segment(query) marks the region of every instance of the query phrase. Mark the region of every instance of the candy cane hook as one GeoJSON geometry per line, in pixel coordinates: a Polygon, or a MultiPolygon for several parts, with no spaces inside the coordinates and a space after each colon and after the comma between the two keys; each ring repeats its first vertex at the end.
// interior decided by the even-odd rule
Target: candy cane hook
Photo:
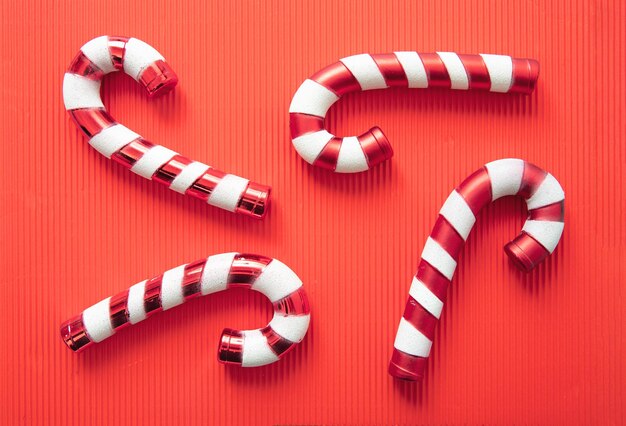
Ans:
{"type": "Polygon", "coordinates": [[[220,254],[172,269],[154,278],[143,281],[116,295],[99,302],[63,324],[61,328],[62,338],[71,350],[80,351],[111,336],[118,330],[141,321],[160,311],[175,307],[190,299],[236,287],[249,288],[260,292],[271,300],[275,315],[268,325],[261,329],[241,331],[230,329],[225,329],[220,340],[218,358],[221,362],[249,367],[265,365],[278,360],[303,339],[308,329],[310,318],[308,300],[299,278],[291,269],[278,260],[256,255],[232,253],[220,254]]]}
{"type": "Polygon", "coordinates": [[[487,164],[464,180],[450,195],[441,209],[433,230],[424,247],[416,275],[413,279],[404,313],[399,325],[389,369],[391,375],[404,380],[422,380],[434,334],[434,330],[442,310],[447,288],[456,269],[458,256],[475,222],[477,213],[489,203],[504,196],[515,195],[525,198],[529,214],[520,235],[504,247],[505,251],[518,267],[528,272],[553,252],[561,237],[564,225],[564,193],[558,181],[550,174],[530,163],[517,159],[502,159],[487,164]]]}
{"type": "Polygon", "coordinates": [[[169,92],[178,82],[177,76],[160,53],[147,44],[135,38],[101,36],[92,40],[83,46],[74,59],[64,77],[63,92],[65,106],[75,123],[89,140],[89,144],[106,157],[112,159],[139,175],[165,185],[177,192],[189,195],[226,210],[259,218],[264,216],[269,200],[270,187],[252,182],[246,179],[214,169],[200,162],[190,160],[165,147],[149,142],[136,133],[115,121],[107,112],[100,97],[101,80],[105,74],[122,70],[143,86],[151,97],[169,92]]]}
{"type": "Polygon", "coordinates": [[[290,125],[292,142],[297,152],[310,164],[342,173],[351,173],[365,171],[392,157],[393,151],[390,143],[379,127],[374,127],[360,136],[338,137],[326,131],[325,118],[330,107],[347,93],[392,87],[425,88],[433,87],[463,90],[487,90],[492,92],[529,94],[533,91],[538,77],[539,65],[535,60],[512,58],[508,56],[484,54],[478,55],[457,54],[450,52],[427,53],[405,52],[395,52],[391,54],[363,54],[347,57],[323,69],[304,81],[294,95],[290,107],[290,125]]]}

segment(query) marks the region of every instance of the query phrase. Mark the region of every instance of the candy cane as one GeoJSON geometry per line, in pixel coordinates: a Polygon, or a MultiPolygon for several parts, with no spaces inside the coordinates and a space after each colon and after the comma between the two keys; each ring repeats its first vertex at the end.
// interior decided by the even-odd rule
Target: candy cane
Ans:
{"type": "Polygon", "coordinates": [[[147,44],[135,38],[101,36],[94,39],[84,45],[74,59],[64,77],[63,92],[65,106],[75,123],[89,140],[89,144],[106,157],[112,159],[139,175],[165,185],[177,192],[189,195],[226,210],[261,218],[266,212],[270,188],[231,174],[227,174],[197,161],[193,161],[165,147],[151,143],[136,133],[115,121],[107,112],[100,97],[100,87],[103,76],[122,69],[143,86],[151,97],[169,92],[178,82],[177,76],[160,53],[147,44]]]}
{"type": "Polygon", "coordinates": [[[274,315],[269,324],[261,329],[241,331],[225,328],[220,341],[218,358],[221,362],[249,367],[265,365],[277,361],[302,340],[308,329],[310,317],[308,301],[300,279],[293,271],[280,261],[258,255],[226,253],[220,254],[172,269],[154,278],[143,281],[116,295],[108,298],[88,308],[62,325],[61,334],[64,341],[71,350],[80,351],[111,336],[118,330],[141,321],[158,312],[175,307],[190,299],[236,287],[243,287],[261,292],[273,302],[274,315]]]}
{"type": "Polygon", "coordinates": [[[474,89],[505,93],[532,93],[538,77],[539,67],[536,61],[529,59],[520,59],[497,55],[460,55],[450,52],[427,53],[405,52],[396,52],[392,54],[363,54],[346,57],[314,74],[311,78],[304,81],[294,95],[289,109],[292,142],[297,152],[310,164],[343,173],[349,173],[365,171],[392,157],[393,153],[392,147],[380,128],[374,127],[361,135],[340,138],[328,132],[325,127],[325,117],[330,107],[347,93],[392,87],[425,88],[434,87],[464,90],[474,89]]]}
{"type": "Polygon", "coordinates": [[[477,213],[489,203],[504,196],[519,195],[527,201],[528,217],[519,236],[505,246],[505,251],[518,267],[528,272],[553,252],[561,237],[564,225],[564,193],[558,181],[550,174],[530,163],[517,159],[504,159],[489,163],[465,179],[450,195],[441,209],[433,230],[424,247],[416,275],[413,279],[404,313],[399,325],[389,369],[390,375],[407,380],[421,380],[430,351],[436,325],[442,310],[447,288],[456,269],[458,256],[475,222],[477,213]]]}

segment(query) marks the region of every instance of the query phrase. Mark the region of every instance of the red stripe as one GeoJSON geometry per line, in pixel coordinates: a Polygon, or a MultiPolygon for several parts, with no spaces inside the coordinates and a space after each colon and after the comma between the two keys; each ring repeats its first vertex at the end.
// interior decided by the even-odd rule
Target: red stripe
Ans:
{"type": "Polygon", "coordinates": [[[110,36],[109,35],[108,40],[109,52],[111,56],[112,63],[116,69],[121,70],[123,69],[123,61],[124,59],[126,42],[128,41],[128,37],[110,36]]]}
{"type": "Polygon", "coordinates": [[[143,155],[155,146],[153,143],[142,138],[133,141],[128,144],[112,155],[111,159],[120,164],[130,169],[143,155]]]}
{"type": "Polygon", "coordinates": [[[417,381],[421,380],[423,378],[428,358],[420,357],[411,355],[394,348],[389,367],[389,374],[395,377],[406,380],[417,381]]]}
{"type": "Polygon", "coordinates": [[[102,70],[98,67],[80,50],[73,60],[69,67],[68,72],[82,76],[93,80],[97,80],[101,79],[104,74],[102,70]]]}
{"type": "Polygon", "coordinates": [[[261,333],[266,337],[268,344],[274,353],[279,357],[280,357],[286,353],[295,346],[294,343],[284,338],[277,333],[268,325],[265,328],[261,329],[261,333]]]}
{"type": "Polygon", "coordinates": [[[303,135],[320,131],[325,129],[324,123],[326,118],[300,113],[290,113],[290,124],[291,138],[294,139],[303,135]]]}
{"type": "Polygon", "coordinates": [[[109,309],[111,322],[113,329],[117,329],[130,324],[128,321],[129,316],[127,307],[127,303],[129,290],[128,289],[115,295],[111,297],[109,309]]]}
{"type": "Polygon", "coordinates": [[[416,276],[437,298],[443,302],[445,302],[447,290],[450,281],[435,268],[422,259],[420,260],[417,271],[416,276]]]}
{"type": "Polygon", "coordinates": [[[433,341],[434,337],[434,330],[439,320],[429,312],[418,302],[413,297],[409,296],[403,315],[404,319],[410,323],[418,330],[430,340],[433,341]]]}
{"type": "Polygon", "coordinates": [[[463,247],[465,242],[463,239],[448,221],[443,216],[439,215],[430,235],[433,240],[434,240],[448,252],[453,259],[457,260],[461,250],[463,247]]]}
{"type": "Polygon", "coordinates": [[[213,168],[209,168],[201,177],[197,179],[194,183],[186,192],[186,194],[202,200],[206,202],[215,188],[227,173],[225,173],[213,168]]]}
{"type": "Polygon", "coordinates": [[[341,138],[333,137],[325,146],[320,153],[312,165],[315,166],[320,167],[334,171],[336,167],[338,159],[339,153],[343,139],[341,138]]]}
{"type": "Polygon", "coordinates": [[[147,317],[162,310],[161,301],[161,293],[162,275],[155,277],[148,280],[145,285],[144,300],[144,307],[147,317]]]}
{"type": "Polygon", "coordinates": [[[397,58],[394,54],[375,54],[371,55],[386,81],[388,87],[408,87],[408,80],[405,72],[397,58]]]}
{"type": "Polygon", "coordinates": [[[551,221],[564,222],[564,200],[556,203],[535,209],[529,211],[529,220],[538,220],[551,221]]]}
{"type": "Polygon", "coordinates": [[[491,182],[487,169],[483,167],[473,173],[462,182],[456,189],[456,190],[465,200],[476,217],[482,208],[491,203],[492,199],[491,182]]]}
{"type": "Polygon", "coordinates": [[[87,108],[85,109],[76,109],[68,111],[73,120],[87,138],[90,139],[104,129],[109,127],[116,123],[115,119],[109,115],[109,113],[103,108],[87,108]]]}
{"type": "Polygon", "coordinates": [[[172,68],[163,60],[159,59],[145,67],[140,73],[137,80],[147,91],[149,97],[156,97],[167,93],[173,89],[178,83],[178,77],[172,68]]]}
{"type": "Polygon", "coordinates": [[[186,166],[192,163],[192,161],[185,157],[180,155],[175,155],[172,159],[158,169],[153,176],[152,179],[156,181],[169,186],[174,179],[179,175],[186,166]]]}
{"type": "Polygon", "coordinates": [[[435,53],[421,53],[419,54],[427,74],[429,83],[429,87],[450,88],[451,86],[451,81],[446,68],[440,57],[435,53]]]}
{"type": "Polygon", "coordinates": [[[303,287],[300,288],[286,297],[273,303],[274,312],[279,314],[292,316],[293,315],[304,315],[310,312],[309,302],[303,287]]]}
{"type": "Polygon", "coordinates": [[[201,289],[200,282],[206,263],[206,259],[202,259],[194,262],[190,263],[185,266],[183,279],[181,284],[183,295],[185,300],[196,297],[201,295],[201,289]]]}
{"type": "Polygon", "coordinates": [[[534,90],[539,74],[539,64],[537,61],[530,59],[524,59],[512,58],[513,69],[512,72],[512,84],[509,90],[510,93],[517,93],[530,94],[534,90]]]}
{"type": "Polygon", "coordinates": [[[310,79],[317,82],[332,91],[339,96],[351,92],[361,91],[361,86],[353,75],[342,62],[337,62],[324,68],[313,75],[310,79]]]}
{"type": "Polygon", "coordinates": [[[527,272],[531,270],[547,257],[551,253],[530,235],[523,231],[522,233],[504,247],[505,252],[515,264],[520,269],[527,272]]]}
{"type": "Polygon", "coordinates": [[[520,189],[517,194],[518,195],[528,200],[536,191],[544,180],[547,174],[544,170],[538,167],[531,163],[524,162],[524,169],[520,189]]]}
{"type": "Polygon", "coordinates": [[[367,163],[370,168],[387,160],[393,156],[393,150],[390,143],[380,128],[374,127],[367,132],[357,138],[366,157],[367,163]]]}
{"type": "Polygon", "coordinates": [[[228,287],[242,287],[249,288],[272,260],[272,259],[264,256],[249,254],[236,254],[232,264],[227,281],[228,283],[228,287]]]}
{"type": "Polygon", "coordinates": [[[243,333],[240,331],[226,328],[223,332],[220,341],[220,345],[218,351],[218,357],[221,362],[241,365],[243,356],[243,348],[244,342],[243,333]]]}
{"type": "Polygon", "coordinates": [[[480,55],[459,54],[458,56],[460,59],[464,67],[469,80],[469,90],[489,90],[491,87],[491,82],[489,73],[485,63],[480,55]]]}

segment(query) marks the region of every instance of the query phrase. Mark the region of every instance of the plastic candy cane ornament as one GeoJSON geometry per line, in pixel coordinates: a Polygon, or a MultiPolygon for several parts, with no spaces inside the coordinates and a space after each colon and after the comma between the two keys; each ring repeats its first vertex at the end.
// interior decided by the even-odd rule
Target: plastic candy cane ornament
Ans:
{"type": "Polygon", "coordinates": [[[61,328],[62,338],[70,349],[79,351],[96,342],[100,342],[126,326],[137,323],[160,311],[175,307],[190,299],[236,287],[243,287],[258,291],[268,297],[273,304],[274,316],[270,323],[262,329],[239,331],[225,328],[220,341],[218,358],[221,362],[249,367],[265,365],[277,361],[302,340],[308,329],[310,317],[309,304],[300,279],[292,270],[278,260],[256,255],[227,253],[217,255],[172,269],[157,277],[143,281],[116,295],[108,298],[88,308],[81,314],[65,322],[61,328]]]}
{"type": "Polygon", "coordinates": [[[435,87],[463,90],[487,90],[492,92],[529,94],[533,91],[538,77],[539,65],[535,60],[514,58],[498,55],[467,55],[448,52],[429,53],[397,52],[390,54],[363,54],[347,57],[323,69],[304,81],[295,94],[290,105],[290,124],[292,141],[297,152],[310,164],[343,173],[363,172],[393,156],[392,147],[380,128],[374,127],[362,135],[339,138],[328,132],[325,127],[325,117],[330,107],[347,93],[392,87],[425,88],[435,87]]]}
{"type": "Polygon", "coordinates": [[[398,378],[409,380],[421,380],[430,351],[435,327],[440,316],[448,287],[456,268],[458,256],[475,222],[477,213],[489,203],[504,196],[515,195],[525,198],[529,214],[520,235],[506,245],[505,251],[518,267],[525,271],[530,271],[554,250],[562,235],[564,224],[564,193],[558,181],[550,174],[534,165],[519,159],[504,159],[489,163],[464,180],[450,195],[441,209],[433,230],[424,247],[418,269],[410,288],[408,301],[397,332],[388,373],[398,378]]]}
{"type": "Polygon", "coordinates": [[[153,144],[114,120],[107,112],[100,97],[101,79],[108,73],[123,70],[143,86],[151,97],[169,92],[178,82],[177,76],[160,53],[146,43],[134,38],[102,36],[94,39],[84,45],[74,59],[64,77],[63,92],[65,106],[75,123],[89,140],[90,145],[106,157],[110,158],[142,176],[168,186],[176,192],[187,194],[223,209],[260,218],[265,214],[269,199],[270,187],[258,184],[234,175],[224,173],[199,162],[190,160],[163,146],[153,144]]]}

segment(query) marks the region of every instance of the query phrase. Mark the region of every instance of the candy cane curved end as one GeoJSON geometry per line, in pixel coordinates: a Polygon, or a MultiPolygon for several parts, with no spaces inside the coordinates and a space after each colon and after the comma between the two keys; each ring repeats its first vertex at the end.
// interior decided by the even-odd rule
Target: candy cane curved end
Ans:
{"type": "Polygon", "coordinates": [[[442,311],[447,289],[455,272],[458,256],[476,220],[476,216],[483,207],[503,196],[518,195],[527,201],[528,217],[519,236],[505,246],[505,251],[517,267],[527,272],[531,270],[552,253],[559,242],[564,228],[564,192],[558,181],[549,173],[530,163],[517,159],[502,159],[487,164],[464,180],[450,195],[442,207],[433,229],[424,247],[416,275],[413,279],[404,313],[399,325],[388,373],[397,378],[414,381],[422,380],[434,335],[434,330],[442,311]]]}
{"type": "Polygon", "coordinates": [[[143,177],[159,182],[180,193],[189,195],[226,210],[259,218],[263,217],[269,205],[270,187],[256,183],[240,177],[222,172],[200,162],[193,161],[165,147],[151,143],[113,119],[106,110],[100,96],[101,80],[105,74],[122,70],[144,87],[150,97],[165,94],[174,88],[178,81],[176,74],[160,53],[151,46],[136,38],[101,36],[86,43],[76,55],[64,77],[63,88],[64,104],[74,122],[89,140],[89,144],[102,154],[143,177]]]}
{"type": "Polygon", "coordinates": [[[416,88],[445,88],[461,90],[484,90],[493,92],[529,94],[533,91],[539,74],[539,64],[536,60],[512,58],[508,56],[483,54],[479,55],[458,54],[450,52],[424,53],[410,52],[395,52],[391,54],[363,54],[347,57],[321,70],[303,82],[294,95],[290,107],[290,126],[292,142],[299,155],[310,164],[342,173],[351,173],[365,171],[394,156],[390,142],[377,126],[358,136],[338,137],[328,132],[325,123],[325,117],[331,106],[347,93],[393,87],[416,88]]]}
{"type": "Polygon", "coordinates": [[[175,307],[190,299],[236,287],[242,287],[261,292],[273,303],[274,316],[268,325],[259,329],[241,331],[227,328],[223,331],[218,350],[218,358],[222,363],[235,364],[245,367],[261,366],[277,361],[303,339],[308,329],[310,318],[309,303],[301,281],[291,269],[278,260],[251,254],[224,253],[174,268],[154,278],[143,281],[116,295],[103,300],[62,324],[61,333],[64,342],[72,350],[78,352],[111,336],[121,329],[144,320],[157,312],[175,307]]]}

